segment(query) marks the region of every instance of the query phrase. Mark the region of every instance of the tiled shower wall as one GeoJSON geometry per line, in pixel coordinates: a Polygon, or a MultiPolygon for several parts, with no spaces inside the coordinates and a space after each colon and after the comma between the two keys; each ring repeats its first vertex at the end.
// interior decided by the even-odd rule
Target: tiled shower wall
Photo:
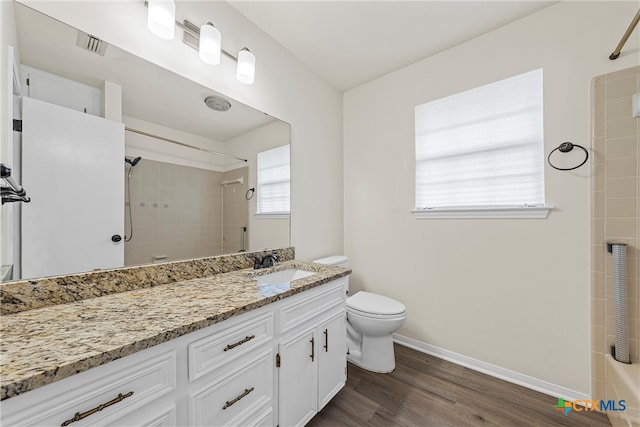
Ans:
{"type": "Polygon", "coordinates": [[[615,338],[615,318],[613,280],[613,256],[606,251],[606,242],[627,243],[627,272],[630,354],[632,361],[640,361],[640,288],[639,271],[640,263],[638,245],[640,241],[640,198],[638,194],[640,187],[640,139],[638,130],[640,119],[632,117],[632,95],[640,91],[640,66],[597,77],[592,81],[591,93],[592,137],[591,226],[591,285],[592,307],[591,311],[592,349],[592,394],[594,399],[605,399],[605,368],[604,355],[609,353],[615,338]]]}
{"type": "MultiPolygon", "coordinates": [[[[125,244],[125,266],[152,263],[158,257],[171,261],[222,254],[223,217],[222,198],[222,172],[208,170],[149,160],[143,158],[133,170],[130,182],[132,216],[133,220],[133,239],[125,244]]],[[[129,235],[130,226],[128,213],[125,205],[125,234],[129,235]]],[[[127,191],[125,174],[125,193],[127,191]]]]}
{"type": "Polygon", "coordinates": [[[243,184],[231,184],[223,188],[223,249],[224,253],[233,253],[238,252],[242,249],[248,250],[249,240],[249,201],[244,198],[249,187],[248,182],[248,167],[245,167],[224,172],[223,177],[223,181],[231,181],[243,177],[243,184]],[[244,235],[240,230],[246,229],[244,235]]]}

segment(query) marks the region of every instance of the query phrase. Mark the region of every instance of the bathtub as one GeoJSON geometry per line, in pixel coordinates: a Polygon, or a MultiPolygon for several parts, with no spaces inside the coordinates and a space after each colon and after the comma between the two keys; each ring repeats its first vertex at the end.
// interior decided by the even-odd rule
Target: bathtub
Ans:
{"type": "Polygon", "coordinates": [[[640,427],[640,363],[626,364],[618,362],[610,355],[605,355],[606,383],[606,387],[607,399],[611,399],[616,401],[625,400],[626,406],[626,411],[608,411],[607,414],[613,427],[640,427]]]}

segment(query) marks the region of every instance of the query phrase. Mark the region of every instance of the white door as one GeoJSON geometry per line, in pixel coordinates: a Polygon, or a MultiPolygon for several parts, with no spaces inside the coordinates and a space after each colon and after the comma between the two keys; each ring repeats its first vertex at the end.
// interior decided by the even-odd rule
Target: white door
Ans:
{"type": "Polygon", "coordinates": [[[124,235],[124,124],[108,120],[30,98],[23,97],[22,166],[22,184],[32,201],[22,205],[22,278],[31,278],[119,267],[124,266],[124,242],[112,242],[112,235],[124,235]]]}
{"type": "Polygon", "coordinates": [[[319,342],[318,395],[319,411],[331,400],[346,383],[346,313],[341,311],[320,324],[319,342]]]}
{"type": "Polygon", "coordinates": [[[316,327],[312,328],[284,340],[279,344],[280,364],[278,375],[279,382],[278,387],[279,425],[288,427],[297,426],[303,426],[317,413],[317,346],[316,327]]]}

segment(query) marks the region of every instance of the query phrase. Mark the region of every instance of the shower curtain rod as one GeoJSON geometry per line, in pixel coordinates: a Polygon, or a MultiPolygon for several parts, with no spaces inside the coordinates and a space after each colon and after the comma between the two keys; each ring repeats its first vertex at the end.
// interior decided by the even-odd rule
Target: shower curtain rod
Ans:
{"type": "Polygon", "coordinates": [[[614,51],[609,57],[610,60],[614,60],[618,58],[623,47],[640,20],[640,9],[639,9],[623,36],[621,40],[617,46],[614,51]]]}
{"type": "Polygon", "coordinates": [[[146,132],[135,129],[129,127],[125,127],[125,130],[134,133],[154,138],[175,144],[197,150],[206,152],[212,154],[230,158],[244,162],[248,162],[248,160],[243,158],[238,157],[220,152],[214,151],[199,147],[188,144],[175,140],[167,138],[146,132]]]}

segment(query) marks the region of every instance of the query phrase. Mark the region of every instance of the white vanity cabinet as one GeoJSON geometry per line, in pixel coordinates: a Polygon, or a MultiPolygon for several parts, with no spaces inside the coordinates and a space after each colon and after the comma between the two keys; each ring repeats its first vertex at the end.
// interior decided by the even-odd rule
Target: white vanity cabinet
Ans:
{"type": "Polygon", "coordinates": [[[259,425],[263,423],[273,424],[274,365],[275,361],[273,349],[274,333],[274,310],[267,310],[192,343],[188,345],[189,369],[189,380],[192,384],[189,388],[187,399],[188,405],[187,425],[193,426],[228,425],[259,425]],[[254,421],[257,416],[260,422],[254,421]]]}
{"type": "MultiPolygon", "coordinates": [[[[126,425],[130,414],[135,414],[140,425],[152,425],[161,414],[157,410],[169,408],[173,405],[173,399],[169,397],[176,388],[176,350],[165,347],[156,349],[149,353],[141,352],[65,379],[4,401],[0,405],[2,412],[1,425],[6,426],[49,426],[126,425]]],[[[173,415],[169,412],[166,419],[171,420],[173,415]]]]}
{"type": "Polygon", "coordinates": [[[0,402],[0,424],[8,426],[107,426],[173,426],[177,425],[204,426],[239,425],[248,426],[287,426],[304,424],[336,394],[346,381],[345,292],[347,281],[345,277],[259,308],[136,353],[0,402]]]}
{"type": "Polygon", "coordinates": [[[304,295],[297,301],[292,301],[281,308],[282,336],[278,349],[278,395],[279,425],[284,426],[301,426],[307,423],[346,383],[346,312],[345,308],[346,278],[335,281],[313,294],[304,295]]]}

